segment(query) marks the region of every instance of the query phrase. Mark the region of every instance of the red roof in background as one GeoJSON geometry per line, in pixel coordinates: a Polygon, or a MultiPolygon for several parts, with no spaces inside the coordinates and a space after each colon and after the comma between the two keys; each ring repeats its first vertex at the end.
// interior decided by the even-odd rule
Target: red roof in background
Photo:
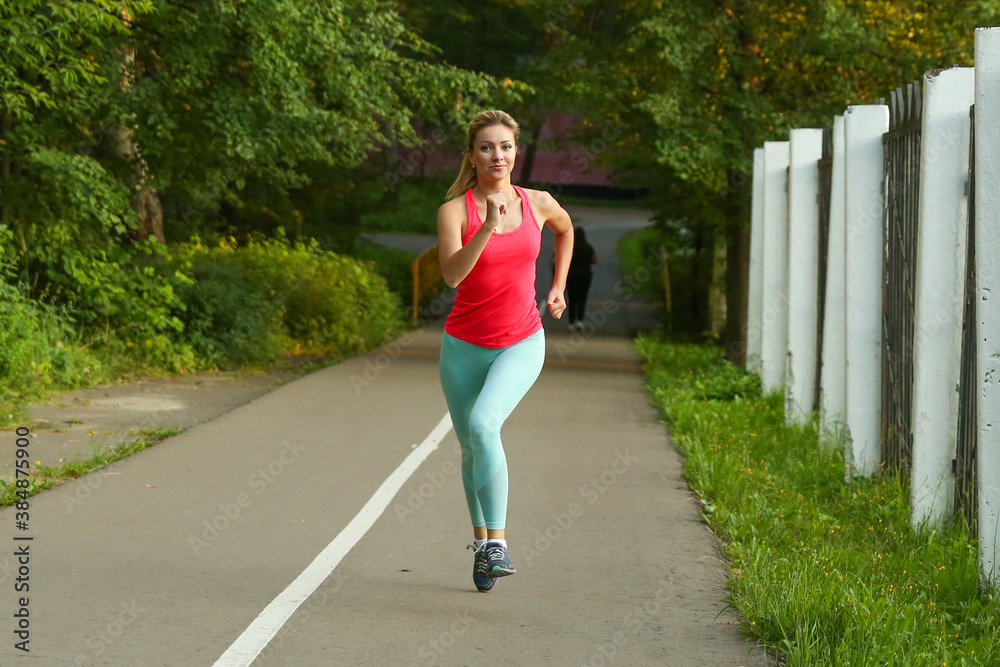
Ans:
{"type": "MultiPolygon", "coordinates": [[[[570,186],[611,186],[610,171],[593,165],[608,148],[607,142],[598,137],[586,145],[579,145],[571,142],[565,138],[574,133],[580,118],[570,114],[551,114],[540,129],[539,148],[536,152],[531,177],[532,182],[570,186]]],[[[441,148],[433,147],[427,154],[425,168],[431,172],[457,173],[461,156],[444,152],[441,148]]],[[[520,183],[521,171],[524,165],[525,147],[521,144],[513,174],[513,182],[520,183]]],[[[414,163],[408,156],[421,154],[421,149],[403,149],[401,158],[404,163],[414,163]]],[[[522,126],[522,139],[530,132],[522,126]]]]}
{"type": "MultiPolygon", "coordinates": [[[[546,120],[542,127],[539,138],[540,147],[536,153],[531,178],[533,182],[567,185],[600,186],[611,186],[609,170],[593,165],[608,148],[607,142],[599,138],[594,139],[588,146],[569,142],[566,137],[576,133],[577,127],[581,121],[580,117],[569,114],[552,114],[546,120]],[[556,148],[547,148],[556,142],[556,148]]],[[[522,148],[514,170],[514,180],[518,182],[523,164],[524,153],[522,148]]]]}

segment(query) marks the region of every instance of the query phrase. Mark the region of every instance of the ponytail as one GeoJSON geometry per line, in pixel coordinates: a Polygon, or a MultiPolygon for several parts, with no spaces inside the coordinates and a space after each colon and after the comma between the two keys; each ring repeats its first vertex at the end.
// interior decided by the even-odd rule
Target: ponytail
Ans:
{"type": "Polygon", "coordinates": [[[468,157],[468,149],[463,154],[462,164],[458,175],[455,181],[450,187],[447,192],[446,199],[450,200],[460,196],[477,184],[477,175],[474,167],[471,161],[468,157]]]}

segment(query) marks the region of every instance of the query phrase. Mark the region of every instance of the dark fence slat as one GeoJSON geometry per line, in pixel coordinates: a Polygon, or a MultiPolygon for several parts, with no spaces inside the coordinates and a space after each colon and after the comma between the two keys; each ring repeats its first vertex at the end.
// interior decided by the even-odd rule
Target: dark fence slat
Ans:
{"type": "Polygon", "coordinates": [[[921,124],[918,82],[893,91],[889,133],[884,134],[885,196],[883,223],[884,241],[883,245],[882,410],[882,465],[889,470],[909,471],[912,452],[913,342],[920,173],[921,124]]]}
{"type": "Polygon", "coordinates": [[[823,136],[823,153],[818,163],[819,189],[817,201],[818,209],[818,247],[817,334],[815,383],[813,391],[813,411],[818,414],[821,409],[820,403],[821,393],[825,311],[830,229],[830,211],[833,165],[832,132],[831,128],[825,128],[823,136]]]}
{"type": "Polygon", "coordinates": [[[977,379],[976,299],[975,242],[976,213],[975,190],[975,106],[970,109],[971,126],[969,155],[970,159],[968,182],[968,222],[962,346],[959,391],[959,412],[956,457],[954,464],[956,481],[955,508],[973,528],[977,525],[978,505],[977,466],[978,428],[977,379]]]}

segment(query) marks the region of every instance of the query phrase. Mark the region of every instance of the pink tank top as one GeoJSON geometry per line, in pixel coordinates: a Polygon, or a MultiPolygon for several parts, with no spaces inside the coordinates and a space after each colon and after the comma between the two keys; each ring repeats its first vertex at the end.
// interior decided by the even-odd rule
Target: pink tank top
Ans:
{"type": "MultiPolygon", "coordinates": [[[[529,203],[527,195],[521,187],[514,186],[522,201],[522,222],[515,230],[491,236],[475,266],[458,287],[454,306],[445,323],[445,331],[456,338],[475,345],[491,348],[507,347],[537,332],[542,326],[535,293],[536,261],[540,250],[541,231],[529,203]]],[[[471,189],[465,193],[468,215],[467,231],[462,241],[464,246],[482,225],[471,189]]]]}

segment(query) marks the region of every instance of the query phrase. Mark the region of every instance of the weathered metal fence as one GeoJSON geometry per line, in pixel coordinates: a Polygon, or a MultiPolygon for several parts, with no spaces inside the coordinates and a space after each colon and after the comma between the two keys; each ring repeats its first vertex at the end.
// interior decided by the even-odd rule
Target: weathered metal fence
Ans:
{"type": "Polygon", "coordinates": [[[909,468],[912,450],[913,353],[916,265],[920,176],[921,108],[922,100],[919,82],[915,82],[893,92],[890,101],[890,130],[884,135],[885,201],[883,220],[884,242],[882,356],[882,465],[888,469],[904,471],[909,468]]]}
{"type": "Polygon", "coordinates": [[[833,167],[832,144],[832,130],[825,127],[823,137],[823,152],[818,164],[819,189],[818,196],[818,249],[817,332],[815,385],[813,392],[813,411],[818,414],[821,409],[822,358],[826,295],[830,225],[830,209],[833,167]]]}
{"type": "Polygon", "coordinates": [[[968,223],[964,296],[964,308],[959,391],[959,408],[956,458],[954,462],[956,485],[955,505],[957,513],[961,513],[970,526],[976,526],[978,494],[976,477],[977,473],[978,410],[976,389],[977,377],[976,303],[975,234],[975,106],[970,109],[971,127],[969,157],[969,172],[967,189],[969,218],[968,223]]]}

